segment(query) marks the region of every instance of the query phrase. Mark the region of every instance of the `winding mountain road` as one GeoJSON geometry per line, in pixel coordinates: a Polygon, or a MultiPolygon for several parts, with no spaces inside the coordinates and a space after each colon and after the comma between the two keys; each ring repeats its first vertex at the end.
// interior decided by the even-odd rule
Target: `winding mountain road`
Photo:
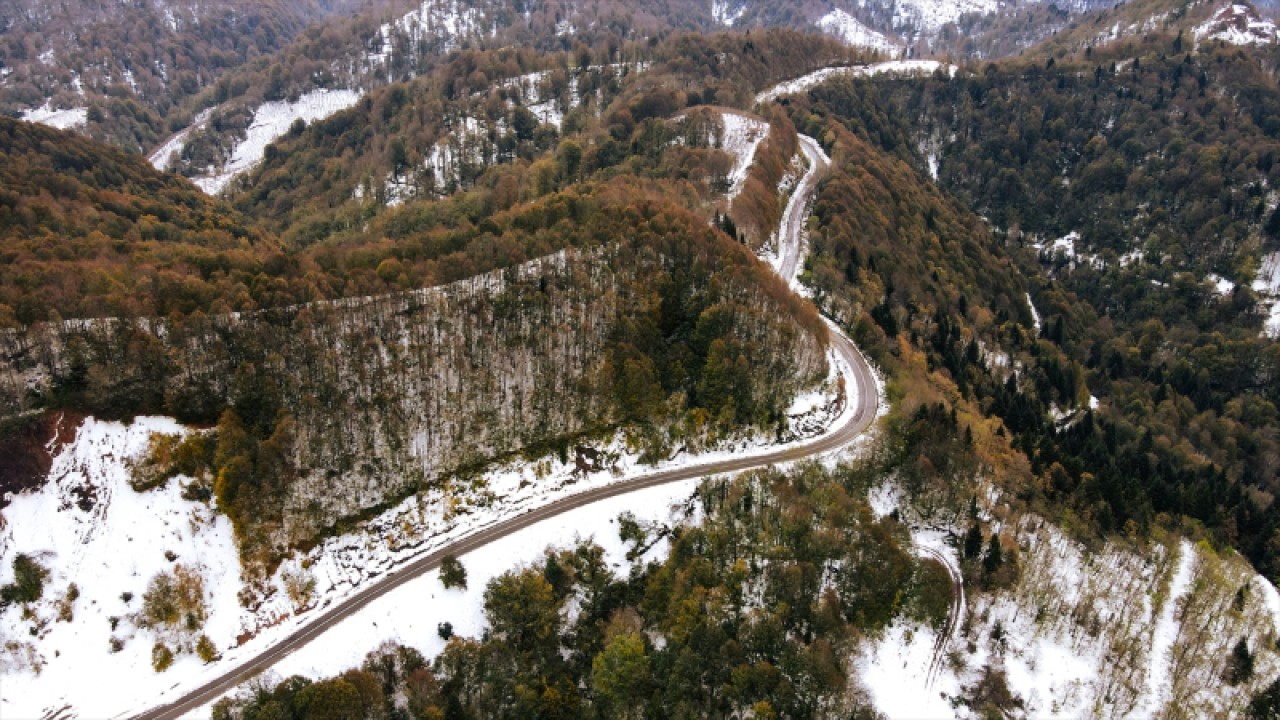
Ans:
{"type": "MultiPolygon", "coordinates": [[[[849,338],[833,323],[828,322],[830,344],[851,371],[854,388],[850,388],[856,405],[843,425],[809,442],[773,451],[646,474],[559,500],[487,527],[395,569],[354,595],[334,605],[286,638],[167,704],[146,711],[136,716],[137,720],[164,720],[179,718],[210,703],[259,672],[265,670],[380,597],[435,568],[446,555],[459,556],[548,518],[604,499],[663,484],[718,474],[730,474],[818,456],[845,446],[862,434],[875,420],[879,398],[871,368],[849,338]]],[[[779,272],[792,286],[804,252],[803,228],[807,208],[822,174],[829,168],[829,160],[814,139],[800,135],[800,146],[810,163],[784,211],[779,241],[779,272]]]]}

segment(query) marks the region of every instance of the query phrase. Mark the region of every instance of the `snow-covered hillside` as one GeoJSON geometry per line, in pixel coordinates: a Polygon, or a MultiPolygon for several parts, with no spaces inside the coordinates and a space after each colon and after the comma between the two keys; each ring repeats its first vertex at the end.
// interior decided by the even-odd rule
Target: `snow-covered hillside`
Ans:
{"type": "MultiPolygon", "coordinates": [[[[180,652],[168,674],[157,674],[151,668],[157,633],[140,624],[144,593],[155,576],[181,566],[201,577],[208,617],[199,631],[211,637],[219,650],[236,642],[240,571],[229,521],[206,506],[182,499],[182,480],[175,478],[161,489],[139,494],[129,484],[130,462],[143,454],[153,433],[181,434],[187,431],[172,420],[140,417],[128,425],[89,418],[77,430],[74,439],[54,455],[47,483],[37,491],[17,495],[0,514],[0,584],[13,581],[13,558],[24,553],[50,571],[41,601],[26,608],[12,607],[0,613],[0,689],[0,718],[40,717],[69,705],[83,717],[111,717],[136,707],[170,687],[175,677],[199,673],[203,663],[190,652],[180,652]]],[[[173,651],[191,638],[165,636],[173,651]]]]}
{"type": "Polygon", "coordinates": [[[524,108],[540,123],[560,130],[567,112],[587,107],[594,114],[607,105],[604,86],[610,79],[645,70],[648,64],[641,62],[590,66],[586,68],[533,72],[495,81],[490,90],[472,95],[469,103],[451,107],[444,118],[445,133],[428,147],[414,149],[423,159],[417,166],[389,172],[383,178],[365,177],[353,189],[354,198],[396,206],[415,197],[446,196],[463,186],[463,178],[474,175],[478,167],[511,160],[510,150],[503,151],[496,139],[511,135],[512,127],[506,116],[489,118],[484,106],[492,95],[499,95],[508,111],[524,108]],[[585,90],[584,77],[592,75],[591,90],[585,90]]]}
{"type": "Polygon", "coordinates": [[[963,15],[972,13],[981,14],[988,14],[996,12],[1000,6],[999,0],[903,0],[894,6],[893,26],[911,26],[927,34],[935,32],[944,25],[955,22],[963,15]]]}
{"type": "Polygon", "coordinates": [[[713,22],[727,27],[731,27],[738,20],[742,17],[746,10],[746,3],[742,0],[711,0],[711,13],[713,22]]]}
{"type": "Polygon", "coordinates": [[[852,16],[840,9],[835,9],[817,21],[817,26],[826,32],[839,38],[848,45],[869,48],[891,54],[895,54],[903,48],[900,44],[891,40],[885,35],[865,25],[852,16]]]}
{"type": "Polygon", "coordinates": [[[721,149],[734,157],[734,165],[729,177],[730,185],[728,196],[731,199],[740,193],[746,180],[757,149],[762,141],[768,136],[769,129],[768,124],[759,119],[729,112],[721,113],[724,130],[721,149]]]}
{"type": "MultiPolygon", "coordinates": [[[[309,123],[322,119],[354,105],[361,94],[351,90],[332,90],[318,89],[305,94],[294,101],[278,101],[265,103],[255,111],[252,123],[245,138],[237,144],[230,160],[222,169],[210,168],[207,174],[194,178],[194,182],[207,193],[216,194],[226,187],[235,177],[257,165],[263,158],[267,145],[287,132],[292,124],[299,119],[309,123]]],[[[170,155],[166,154],[153,158],[153,164],[167,160],[170,155]]]]}
{"type": "Polygon", "coordinates": [[[1261,17],[1251,6],[1243,4],[1231,4],[1220,9],[1209,19],[1194,29],[1193,34],[1197,41],[1218,40],[1237,45],[1271,44],[1277,42],[1278,30],[1274,23],[1261,17]]]}
{"type": "MultiPolygon", "coordinates": [[[[1011,587],[990,593],[970,593],[968,610],[941,668],[933,677],[928,671],[937,638],[934,628],[901,622],[865,647],[859,659],[860,675],[880,711],[893,718],[970,716],[964,705],[981,689],[1004,683],[1019,717],[1166,717],[1171,707],[1181,709],[1174,717],[1239,716],[1252,695],[1270,683],[1280,666],[1274,640],[1280,632],[1280,593],[1233,551],[1214,551],[1208,544],[1170,538],[1147,542],[1114,540],[1088,547],[1043,518],[1031,514],[1015,518],[997,510],[986,517],[1006,548],[1016,545],[1017,580],[1011,587]],[[1254,677],[1233,685],[1221,679],[1232,649],[1243,638],[1254,658],[1254,677]]],[[[873,491],[872,505],[880,515],[897,508],[910,518],[911,508],[899,507],[899,493],[890,484],[873,491]]],[[[920,521],[915,542],[936,542],[940,534],[920,521]]],[[[949,528],[951,549],[960,545],[961,528],[949,528]]]]}
{"type": "Polygon", "coordinates": [[[372,49],[366,56],[368,63],[375,66],[389,67],[396,52],[412,54],[418,52],[421,45],[437,45],[440,52],[456,49],[464,38],[480,36],[485,33],[482,14],[474,7],[467,7],[456,0],[423,0],[418,7],[395,20],[381,25],[376,35],[367,42],[372,49]]]}

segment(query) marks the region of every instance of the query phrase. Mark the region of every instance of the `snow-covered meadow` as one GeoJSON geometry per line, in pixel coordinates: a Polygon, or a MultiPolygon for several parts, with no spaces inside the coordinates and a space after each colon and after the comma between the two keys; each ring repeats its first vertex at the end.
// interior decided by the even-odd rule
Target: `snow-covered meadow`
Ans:
{"type": "Polygon", "coordinates": [[[203,629],[221,649],[235,641],[240,577],[236,549],[229,521],[204,505],[183,500],[178,480],[150,493],[136,493],[129,484],[129,460],[144,453],[152,433],[181,434],[186,430],[170,419],[142,417],[127,425],[88,418],[77,430],[75,438],[55,454],[46,485],[35,492],[18,494],[0,514],[0,584],[13,581],[12,561],[18,553],[26,553],[50,571],[42,600],[26,609],[12,607],[0,613],[0,717],[37,717],[69,705],[82,716],[111,717],[137,707],[173,686],[176,679],[199,673],[203,664],[192,654],[180,654],[170,671],[161,675],[150,670],[155,635],[136,621],[148,583],[159,573],[180,566],[197,570],[204,581],[205,601],[211,611],[203,629]]]}

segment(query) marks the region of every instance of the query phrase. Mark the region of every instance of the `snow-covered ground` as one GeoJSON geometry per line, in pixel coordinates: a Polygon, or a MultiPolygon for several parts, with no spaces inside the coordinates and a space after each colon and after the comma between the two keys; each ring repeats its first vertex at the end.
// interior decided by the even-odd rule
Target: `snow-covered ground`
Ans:
{"type": "MultiPolygon", "coordinates": [[[[987,667],[1003,673],[1010,691],[1021,700],[1020,717],[1156,717],[1176,703],[1189,716],[1237,716],[1253,692],[1271,682],[1280,659],[1271,641],[1280,622],[1280,593],[1233,552],[1216,553],[1205,545],[1178,539],[1144,545],[1112,541],[1088,548],[1043,519],[1030,515],[1013,522],[986,515],[990,528],[1000,533],[1004,544],[1016,540],[1019,577],[1012,587],[972,599],[944,666],[930,682],[928,671],[936,636],[931,628],[903,620],[864,647],[856,666],[878,709],[891,718],[967,716],[951,703],[979,682],[987,667]],[[1240,637],[1248,638],[1258,678],[1234,687],[1220,681],[1223,660],[1240,637]]],[[[903,508],[900,490],[888,481],[872,491],[869,500],[877,517],[903,508]]],[[[922,527],[911,532],[916,545],[930,544],[952,554],[961,529],[953,528],[950,542],[939,532],[922,527]]]]}
{"type": "Polygon", "coordinates": [[[180,155],[186,144],[187,139],[192,132],[203,129],[212,113],[212,109],[206,109],[197,115],[193,120],[190,125],[172,136],[152,152],[148,157],[149,162],[158,170],[164,171],[169,168],[170,159],[176,154],[180,155]]]}
{"type": "Polygon", "coordinates": [[[768,124],[761,120],[731,112],[725,112],[721,114],[724,130],[721,149],[734,157],[734,165],[729,177],[730,185],[728,196],[730,200],[740,193],[747,179],[757,149],[763,140],[768,136],[769,128],[768,124]]]}
{"type": "Polygon", "coordinates": [[[1253,283],[1252,288],[1255,292],[1268,299],[1269,314],[1264,326],[1264,333],[1275,339],[1280,339],[1280,251],[1269,253],[1263,258],[1258,272],[1253,283]]]}
{"type": "Polygon", "coordinates": [[[1154,716],[1158,710],[1161,698],[1170,696],[1172,686],[1170,671],[1172,662],[1171,653],[1177,634],[1176,620],[1177,602],[1186,595],[1191,579],[1195,550],[1190,542],[1183,540],[1179,549],[1177,565],[1169,585],[1168,592],[1153,630],[1144,686],[1137,713],[1149,717],[1154,716]]]}
{"type": "MultiPolygon", "coordinates": [[[[180,477],[159,490],[137,494],[128,484],[131,462],[144,453],[152,433],[182,434],[188,431],[169,419],[141,418],[129,425],[88,419],[73,442],[56,454],[49,482],[38,491],[17,496],[5,511],[0,538],[0,582],[11,581],[12,558],[20,552],[32,555],[54,572],[34,621],[12,608],[0,616],[5,638],[19,639],[3,653],[0,717],[27,717],[68,706],[82,714],[112,716],[151,705],[198,685],[275,642],[307,622],[318,608],[329,607],[407,562],[469,534],[550,502],[636,475],[774,451],[781,448],[765,436],[734,440],[714,453],[678,453],[654,466],[640,464],[639,450],[621,433],[599,449],[606,469],[582,476],[574,472],[575,457],[513,462],[466,481],[413,497],[354,529],[282,564],[260,603],[247,610],[236,596],[242,586],[233,537],[226,519],[202,503],[182,500],[180,477]],[[198,568],[205,582],[208,619],[203,628],[222,656],[207,666],[188,653],[161,675],[150,668],[154,636],[131,619],[152,576],[177,564],[198,568]],[[56,622],[57,601],[74,581],[81,591],[71,623],[56,622]],[[109,643],[114,636],[125,641],[122,650],[112,654],[109,643]],[[75,504],[84,496],[94,498],[83,510],[75,504]],[[26,641],[29,627],[37,627],[37,635],[26,641]],[[75,681],[92,674],[95,682],[75,681]]],[[[374,636],[363,646],[351,640],[381,618],[388,633],[428,632],[424,649],[431,652],[436,621],[421,620],[423,588],[432,588],[458,631],[471,632],[479,620],[477,596],[443,593],[430,576],[398,589],[341,627],[336,640],[326,633],[320,643],[349,649],[334,665],[309,650],[303,655],[324,673],[372,649],[384,637],[374,636]],[[384,618],[410,606],[420,611],[399,616],[410,624],[391,627],[384,618]]],[[[470,564],[475,592],[481,592],[486,578],[536,557],[546,542],[529,537],[569,540],[564,527],[578,527],[604,545],[614,531],[600,507],[657,508],[688,490],[679,485],[607,505],[592,504],[585,513],[550,521],[491,550],[477,551],[470,564]]],[[[857,398],[839,396],[840,374],[849,393],[857,392],[849,370],[832,354],[831,374],[821,389],[798,397],[791,410],[794,441],[813,439],[850,420],[857,398]]]]}
{"type": "Polygon", "coordinates": [[[1210,18],[1193,30],[1193,35],[1197,41],[1212,40],[1220,40],[1230,44],[1239,45],[1268,44],[1275,43],[1280,34],[1272,21],[1260,17],[1254,9],[1245,4],[1231,4],[1220,9],[1210,18]]]}
{"type": "Polygon", "coordinates": [[[435,40],[442,41],[446,51],[456,49],[463,38],[482,34],[481,13],[475,8],[467,7],[456,0],[423,0],[418,7],[391,22],[381,25],[376,36],[369,40],[368,45],[377,48],[366,55],[366,61],[373,66],[387,66],[395,49],[395,38],[397,34],[406,37],[412,49],[424,42],[435,40]]]}
{"type": "Polygon", "coordinates": [[[236,549],[229,521],[203,505],[183,500],[179,480],[153,492],[137,493],[128,485],[130,459],[144,452],[152,433],[182,434],[185,429],[169,419],[143,417],[129,425],[87,419],[72,441],[55,455],[47,484],[38,491],[17,495],[0,514],[0,583],[12,582],[12,560],[19,552],[31,556],[51,571],[42,601],[33,606],[30,620],[16,607],[0,613],[0,718],[36,718],[69,704],[86,717],[110,717],[140,706],[171,687],[176,679],[200,672],[201,662],[191,654],[181,654],[167,674],[156,674],[150,667],[155,636],[132,619],[141,608],[143,594],[154,575],[180,565],[200,571],[211,613],[203,629],[222,649],[235,641],[240,579],[236,549]],[[69,603],[70,620],[60,619],[60,603],[74,582],[80,596],[69,603]],[[112,638],[124,643],[118,653],[110,650],[112,638]]]}
{"type": "Polygon", "coordinates": [[[862,76],[871,77],[883,74],[900,75],[930,75],[941,69],[953,78],[958,69],[957,66],[943,63],[933,60],[898,60],[861,66],[849,66],[825,68],[777,85],[757,95],[756,103],[770,102],[782,96],[804,92],[833,77],[842,76],[862,76]]]}
{"type": "Polygon", "coordinates": [[[999,8],[999,0],[903,0],[896,5],[892,24],[896,27],[906,25],[917,28],[925,33],[932,33],[949,23],[956,22],[963,15],[972,13],[985,14],[996,12],[999,8]]]}
{"type": "Polygon", "coordinates": [[[194,179],[195,183],[208,194],[217,194],[235,177],[257,165],[263,158],[266,146],[286,133],[295,120],[301,119],[308,123],[325,118],[354,105],[361,96],[355,91],[318,89],[304,94],[295,101],[276,101],[265,103],[256,110],[251,124],[244,139],[236,146],[231,159],[223,168],[211,170],[208,174],[194,179]]]}
{"type": "Polygon", "coordinates": [[[60,129],[71,129],[83,125],[87,122],[87,116],[88,108],[80,107],[65,109],[53,109],[47,101],[42,107],[27,110],[22,113],[22,119],[26,121],[48,125],[60,129]]]}
{"type": "Polygon", "coordinates": [[[836,9],[816,21],[817,26],[825,32],[839,38],[847,45],[877,50],[890,54],[895,54],[902,50],[902,45],[890,39],[885,35],[865,25],[843,10],[836,9]]]}
{"type": "Polygon", "coordinates": [[[727,27],[731,27],[738,20],[742,17],[746,10],[746,3],[742,0],[711,0],[711,11],[713,22],[727,27]]]}
{"type": "MultiPolygon", "coordinates": [[[[1090,267],[1099,271],[1107,267],[1107,260],[1102,256],[1082,250],[1080,246],[1082,239],[1078,232],[1073,231],[1048,243],[1038,239],[1028,244],[1039,253],[1043,262],[1064,263],[1068,270],[1074,270],[1079,267],[1090,267]]],[[[1136,248],[1116,258],[1122,268],[1142,263],[1144,259],[1144,251],[1140,248],[1136,248]]]]}
{"type": "Polygon", "coordinates": [[[1029,293],[1029,292],[1025,294],[1025,299],[1032,316],[1033,328],[1037,336],[1042,332],[1042,325],[1041,318],[1029,293]]]}
{"type": "Polygon", "coordinates": [[[1221,297],[1230,297],[1235,288],[1235,283],[1215,273],[1211,273],[1206,276],[1206,281],[1214,286],[1214,291],[1221,297]]]}

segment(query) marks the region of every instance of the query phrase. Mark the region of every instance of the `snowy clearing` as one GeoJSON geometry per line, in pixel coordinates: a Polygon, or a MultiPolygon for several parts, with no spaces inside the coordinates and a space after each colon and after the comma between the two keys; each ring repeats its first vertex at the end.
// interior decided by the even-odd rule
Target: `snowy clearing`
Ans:
{"type": "Polygon", "coordinates": [[[169,169],[171,159],[175,154],[180,155],[186,144],[186,140],[192,132],[203,129],[214,109],[210,108],[203,111],[195,117],[190,125],[172,136],[158,147],[148,156],[148,160],[155,169],[162,171],[169,169]]]}
{"type": "Polygon", "coordinates": [[[70,129],[84,125],[87,121],[88,108],[82,107],[63,109],[53,109],[47,101],[43,106],[23,111],[21,118],[25,121],[42,124],[63,130],[70,129]]]}
{"type": "Polygon", "coordinates": [[[892,26],[912,25],[927,33],[937,32],[944,25],[958,21],[962,15],[974,13],[979,14],[990,14],[996,12],[1000,6],[997,0],[902,0],[895,8],[892,26]]]}
{"type": "Polygon", "coordinates": [[[742,17],[746,10],[746,4],[741,0],[712,0],[711,5],[711,13],[713,22],[727,27],[731,27],[738,20],[742,17]]]}
{"type": "Polygon", "coordinates": [[[777,85],[757,95],[756,103],[770,102],[782,96],[806,91],[833,77],[843,76],[872,77],[884,74],[908,76],[915,75],[930,75],[942,69],[953,78],[959,67],[932,60],[898,60],[862,66],[853,66],[825,68],[777,85]]]}
{"type": "Polygon", "coordinates": [[[279,101],[265,103],[257,109],[245,138],[236,146],[231,159],[222,169],[193,179],[196,185],[209,194],[218,194],[238,175],[254,167],[263,159],[266,146],[287,132],[294,121],[300,119],[308,123],[325,118],[354,105],[361,95],[354,90],[330,90],[320,89],[306,93],[293,102],[279,101]]]}
{"type": "Polygon", "coordinates": [[[768,135],[769,127],[764,121],[735,113],[725,112],[721,114],[724,128],[724,134],[721,149],[734,157],[734,165],[729,177],[730,189],[727,196],[730,201],[740,193],[746,181],[758,147],[768,135]]]}
{"type": "Polygon", "coordinates": [[[835,9],[817,21],[816,25],[825,32],[840,39],[847,45],[872,49],[895,55],[903,49],[901,44],[891,40],[885,35],[863,24],[843,10],[835,9]]]}

